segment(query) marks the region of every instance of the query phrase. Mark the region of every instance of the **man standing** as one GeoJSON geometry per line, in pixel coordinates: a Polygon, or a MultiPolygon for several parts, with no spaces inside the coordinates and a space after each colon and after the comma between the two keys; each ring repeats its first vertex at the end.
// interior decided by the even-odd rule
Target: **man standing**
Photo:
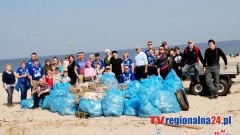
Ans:
{"type": "Polygon", "coordinates": [[[163,41],[161,47],[165,48],[164,49],[165,55],[166,53],[168,57],[170,54],[170,52],[168,51],[170,51],[168,47],[168,43],[165,41],[163,41]]]}
{"type": "Polygon", "coordinates": [[[31,77],[31,83],[32,89],[35,89],[37,87],[37,83],[38,84],[40,79],[43,78],[45,81],[44,74],[44,70],[43,68],[39,66],[39,62],[36,58],[33,62],[34,63],[33,67],[29,70],[29,73],[31,77]]]}
{"type": "Polygon", "coordinates": [[[152,59],[152,57],[150,53],[150,50],[153,50],[154,51],[152,43],[152,41],[149,41],[147,42],[148,50],[145,51],[145,52],[147,56],[148,62],[149,64],[152,59]]]}
{"type": "Polygon", "coordinates": [[[189,73],[188,75],[189,69],[193,67],[195,71],[194,79],[199,83],[200,82],[199,77],[199,58],[201,62],[201,63],[205,63],[202,61],[204,61],[202,56],[201,53],[200,49],[195,45],[194,44],[192,40],[188,40],[188,47],[185,48],[183,54],[183,60],[185,63],[185,64],[183,68],[183,75],[186,75],[184,76],[190,78],[190,77],[189,73]]]}
{"type": "Polygon", "coordinates": [[[100,77],[101,77],[101,76],[104,72],[105,68],[105,64],[104,64],[103,60],[100,59],[100,54],[98,53],[95,54],[95,59],[92,63],[92,67],[94,68],[96,72],[96,76],[97,78],[100,77]]]}
{"type": "Polygon", "coordinates": [[[140,80],[141,78],[145,79],[143,78],[147,78],[148,67],[148,63],[147,56],[141,49],[138,45],[136,48],[137,56],[136,54],[135,59],[136,65],[135,63],[136,67],[136,76],[135,74],[136,80],[140,80]]]}
{"type": "MultiPolygon", "coordinates": [[[[37,55],[38,54],[34,52],[31,54],[31,58],[27,63],[27,67],[28,71],[32,70],[32,69],[34,66],[34,60],[37,60],[38,59],[37,55]]],[[[41,63],[39,62],[38,66],[41,67],[41,63]]]]}
{"type": "Polygon", "coordinates": [[[216,47],[215,45],[215,41],[211,39],[208,42],[209,47],[210,48],[206,49],[204,59],[204,70],[203,68],[205,75],[206,73],[206,84],[209,89],[211,93],[210,99],[216,98],[218,97],[219,83],[219,74],[220,70],[219,59],[220,55],[224,61],[225,65],[225,69],[227,69],[228,68],[226,55],[224,53],[221,49],[216,47]]]}
{"type": "Polygon", "coordinates": [[[84,72],[86,65],[85,57],[84,52],[79,52],[77,55],[78,58],[75,63],[75,68],[74,69],[75,73],[78,78],[78,83],[83,83],[84,79],[84,72]]]}
{"type": "Polygon", "coordinates": [[[175,53],[175,56],[173,58],[173,68],[180,79],[182,79],[182,69],[183,65],[182,54],[180,51],[179,47],[175,47],[174,49],[175,53]]]}

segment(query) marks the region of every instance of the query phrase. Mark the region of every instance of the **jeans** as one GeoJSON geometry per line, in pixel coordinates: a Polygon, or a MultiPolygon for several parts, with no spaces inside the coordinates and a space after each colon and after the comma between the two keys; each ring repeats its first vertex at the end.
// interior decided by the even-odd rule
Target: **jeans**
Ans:
{"type": "Polygon", "coordinates": [[[12,100],[14,88],[13,86],[9,86],[7,89],[8,97],[7,98],[7,102],[8,104],[12,104],[12,100]]]}
{"type": "Polygon", "coordinates": [[[20,99],[21,97],[21,102],[22,100],[27,98],[27,94],[28,88],[25,84],[21,83],[20,84],[19,88],[20,87],[21,94],[20,99]]]}
{"type": "Polygon", "coordinates": [[[208,88],[211,93],[211,95],[218,95],[219,85],[219,78],[220,66],[218,65],[214,66],[207,67],[206,72],[206,84],[208,88]]]}
{"type": "Polygon", "coordinates": [[[182,71],[184,76],[186,76],[188,78],[192,79],[190,75],[189,76],[189,72],[190,68],[194,68],[195,73],[194,78],[196,80],[200,79],[199,78],[199,64],[197,63],[195,63],[191,65],[185,64],[185,66],[184,66],[182,71]]]}

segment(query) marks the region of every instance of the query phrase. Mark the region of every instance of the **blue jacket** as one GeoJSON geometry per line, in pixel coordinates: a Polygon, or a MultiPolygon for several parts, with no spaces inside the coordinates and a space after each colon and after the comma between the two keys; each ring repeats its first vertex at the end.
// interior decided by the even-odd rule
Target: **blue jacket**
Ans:
{"type": "MultiPolygon", "coordinates": [[[[16,89],[18,92],[20,88],[20,84],[21,84],[25,85],[27,89],[30,88],[30,82],[28,78],[22,78],[24,77],[20,78],[19,78],[16,85],[15,89],[16,89]]],[[[16,73],[20,74],[18,75],[20,76],[24,74],[28,74],[27,75],[29,74],[28,69],[24,69],[20,67],[20,68],[17,69],[16,73]]]]}

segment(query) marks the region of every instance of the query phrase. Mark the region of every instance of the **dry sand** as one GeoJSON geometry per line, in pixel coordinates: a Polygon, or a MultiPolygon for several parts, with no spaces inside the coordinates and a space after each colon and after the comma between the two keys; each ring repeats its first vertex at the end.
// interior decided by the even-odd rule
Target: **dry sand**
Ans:
{"type": "MultiPolygon", "coordinates": [[[[225,131],[225,133],[229,133],[232,135],[240,135],[240,104],[240,76],[237,76],[233,85],[231,89],[231,94],[214,100],[210,100],[206,97],[190,95],[188,95],[188,99],[190,104],[190,110],[185,112],[181,111],[180,113],[170,114],[162,114],[163,116],[170,117],[195,117],[199,116],[204,117],[210,117],[216,115],[223,117],[232,116],[232,125],[197,125],[202,129],[193,129],[185,127],[173,127],[162,125],[150,125],[150,119],[146,118],[146,119],[135,117],[129,117],[125,116],[117,117],[101,117],[86,119],[80,119],[73,116],[61,116],[56,113],[52,113],[47,110],[43,110],[39,108],[34,110],[30,109],[26,110],[20,108],[20,92],[14,91],[13,99],[14,103],[14,107],[10,108],[6,106],[7,95],[6,91],[2,87],[2,81],[0,81],[0,135],[45,135],[49,134],[54,135],[124,135],[156,135],[158,128],[162,135],[206,135],[214,135],[214,132],[220,132],[223,128],[225,131]]],[[[183,82],[185,88],[188,90],[189,82],[183,82]]],[[[239,58],[233,58],[228,61],[238,61],[239,63],[239,58]]],[[[28,94],[30,96],[30,90],[28,94]]]]}

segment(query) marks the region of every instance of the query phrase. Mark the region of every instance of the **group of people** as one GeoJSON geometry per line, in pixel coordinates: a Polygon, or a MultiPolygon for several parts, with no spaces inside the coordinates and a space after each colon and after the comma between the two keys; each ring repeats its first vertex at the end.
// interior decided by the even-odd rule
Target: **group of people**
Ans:
{"type": "Polygon", "coordinates": [[[219,57],[222,57],[225,63],[225,68],[227,68],[227,60],[225,55],[221,49],[215,46],[215,41],[211,39],[208,41],[209,47],[205,52],[204,59],[202,56],[200,49],[196,46],[192,40],[188,40],[188,45],[181,54],[179,47],[169,49],[167,42],[162,42],[162,45],[158,49],[154,49],[152,41],[148,41],[147,44],[148,49],[144,52],[140,46],[135,47],[136,51],[135,62],[129,58],[129,52],[124,52],[122,58],[119,58],[117,51],[110,51],[109,49],[105,49],[105,58],[102,60],[99,53],[92,55],[90,55],[88,61],[85,57],[84,52],[78,52],[76,60],[73,55],[65,56],[65,60],[60,60],[56,57],[53,57],[52,62],[47,58],[43,67],[38,60],[37,53],[31,53],[31,59],[27,62],[23,60],[20,63],[20,67],[17,69],[16,74],[12,71],[10,63],[6,65],[6,69],[2,75],[2,79],[4,86],[8,94],[8,106],[12,107],[12,97],[14,88],[21,91],[21,100],[26,99],[27,97],[27,92],[31,87],[32,94],[34,97],[34,106],[37,107],[39,99],[47,95],[55,83],[68,82],[73,85],[91,81],[98,79],[104,74],[114,75],[119,83],[129,83],[130,81],[143,79],[152,75],[161,76],[164,80],[171,69],[174,69],[177,74],[180,78],[189,77],[188,70],[193,67],[195,70],[194,80],[199,82],[199,61],[202,62],[206,76],[206,83],[211,93],[210,99],[217,98],[219,79],[219,57]],[[16,81],[15,77],[19,80],[15,86],[16,81]]]}

